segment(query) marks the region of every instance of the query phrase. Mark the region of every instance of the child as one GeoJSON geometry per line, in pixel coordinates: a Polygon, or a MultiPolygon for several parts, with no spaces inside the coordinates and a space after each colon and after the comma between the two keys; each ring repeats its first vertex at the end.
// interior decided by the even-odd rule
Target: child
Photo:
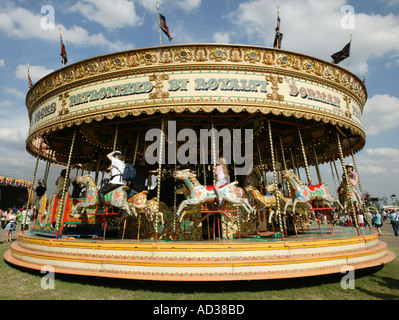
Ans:
{"type": "Polygon", "coordinates": [[[214,168],[214,173],[216,177],[215,190],[218,202],[218,206],[222,206],[223,200],[221,196],[219,188],[224,185],[227,184],[227,179],[228,173],[226,161],[224,158],[219,158],[219,162],[214,168]]]}

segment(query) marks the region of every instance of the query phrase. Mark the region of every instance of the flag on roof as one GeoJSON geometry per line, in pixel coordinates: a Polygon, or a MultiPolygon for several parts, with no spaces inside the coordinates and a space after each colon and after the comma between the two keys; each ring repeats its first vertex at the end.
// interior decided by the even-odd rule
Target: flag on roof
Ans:
{"type": "Polygon", "coordinates": [[[279,9],[278,9],[277,26],[275,29],[276,33],[273,45],[274,48],[276,48],[280,49],[281,47],[281,46],[283,35],[284,34],[280,33],[280,22],[279,13],[279,9]]]}
{"type": "Polygon", "coordinates": [[[166,19],[160,12],[159,15],[159,21],[160,27],[167,37],[168,37],[169,41],[172,41],[173,37],[172,38],[170,34],[166,23],[166,19]]]}
{"type": "Polygon", "coordinates": [[[66,64],[68,60],[67,59],[67,55],[66,51],[65,46],[63,43],[61,30],[60,29],[60,34],[61,50],[62,64],[64,65],[66,64]]]}
{"type": "Polygon", "coordinates": [[[337,64],[343,60],[349,57],[350,55],[350,46],[351,42],[350,42],[340,51],[335,53],[330,57],[332,58],[334,63],[337,64]]]}
{"type": "Polygon", "coordinates": [[[29,67],[29,61],[28,64],[28,78],[29,88],[30,90],[33,86],[33,83],[30,76],[29,67]]]}

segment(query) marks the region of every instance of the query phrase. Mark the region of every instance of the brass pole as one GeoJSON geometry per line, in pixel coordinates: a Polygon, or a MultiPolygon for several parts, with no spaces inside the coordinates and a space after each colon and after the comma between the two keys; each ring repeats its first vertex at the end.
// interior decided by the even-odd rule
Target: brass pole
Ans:
{"type": "Polygon", "coordinates": [[[56,229],[56,237],[57,239],[59,235],[60,225],[62,223],[64,215],[64,209],[65,195],[67,187],[67,182],[69,181],[69,177],[71,166],[72,155],[75,142],[76,135],[76,131],[75,129],[72,140],[68,159],[66,175],[65,176],[64,183],[62,191],[62,195],[60,200],[60,204],[58,208],[57,216],[56,229]]]}
{"type": "MultiPolygon", "coordinates": [[[[273,170],[274,182],[277,189],[277,176],[275,159],[274,154],[271,125],[270,120],[268,120],[268,121],[269,140],[271,151],[272,164],[273,170]]],[[[278,193],[276,193],[277,211],[276,213],[279,219],[280,231],[282,239],[283,241],[284,239],[284,234],[282,218],[281,214],[280,203],[280,199],[278,193]]]]}
{"type": "Polygon", "coordinates": [[[351,205],[351,209],[350,210],[354,218],[354,223],[356,227],[359,236],[360,232],[358,224],[354,205],[352,197],[353,197],[353,193],[352,186],[351,182],[349,180],[345,165],[342,147],[338,131],[336,131],[336,139],[339,152],[340,158],[341,163],[344,174],[344,178],[347,184],[349,192],[349,196],[351,205]]]}

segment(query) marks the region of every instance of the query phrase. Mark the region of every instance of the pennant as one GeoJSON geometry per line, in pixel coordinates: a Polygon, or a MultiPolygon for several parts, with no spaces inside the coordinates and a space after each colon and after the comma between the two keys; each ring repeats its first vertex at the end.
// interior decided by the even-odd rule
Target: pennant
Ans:
{"type": "Polygon", "coordinates": [[[333,59],[333,63],[337,64],[343,60],[349,57],[350,55],[350,46],[351,42],[350,42],[340,51],[335,53],[330,57],[333,59]]]}
{"type": "Polygon", "coordinates": [[[275,29],[276,33],[273,45],[274,49],[275,48],[281,49],[281,45],[283,37],[283,35],[284,34],[280,33],[280,19],[278,15],[277,22],[277,27],[275,29]]]}
{"type": "Polygon", "coordinates": [[[60,34],[61,50],[62,64],[64,65],[66,64],[68,60],[67,59],[67,55],[65,47],[64,43],[63,45],[61,30],[60,29],[60,34]]]}
{"type": "Polygon", "coordinates": [[[28,64],[28,78],[29,88],[30,90],[33,86],[33,83],[30,76],[29,67],[29,61],[28,64]]]}
{"type": "Polygon", "coordinates": [[[167,26],[165,17],[160,13],[159,14],[159,19],[160,27],[167,37],[168,37],[169,41],[172,41],[173,38],[170,34],[167,26]]]}

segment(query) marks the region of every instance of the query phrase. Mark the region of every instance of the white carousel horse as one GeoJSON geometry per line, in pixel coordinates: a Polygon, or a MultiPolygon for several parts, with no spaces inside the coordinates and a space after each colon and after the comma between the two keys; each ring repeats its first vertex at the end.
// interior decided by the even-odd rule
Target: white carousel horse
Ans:
{"type": "MultiPolygon", "coordinates": [[[[82,209],[92,208],[96,208],[99,204],[98,193],[98,188],[93,180],[90,175],[76,177],[76,183],[85,185],[87,191],[85,200],[83,202],[79,202],[72,210],[70,215],[72,216],[77,213],[80,213],[82,209]]],[[[129,207],[127,199],[126,186],[122,186],[105,195],[105,205],[112,206],[125,210],[129,215],[132,215],[131,211],[129,207]]]]}
{"type": "MultiPolygon", "coordinates": [[[[191,173],[192,172],[188,169],[183,170],[174,172],[174,177],[181,180],[185,183],[189,190],[188,199],[182,201],[182,203],[180,204],[176,214],[179,217],[182,211],[188,206],[198,206],[206,202],[213,202],[216,198],[216,194],[214,190],[214,186],[205,186],[201,185],[197,179],[195,174],[191,173]]],[[[243,192],[242,188],[237,187],[236,184],[239,183],[235,181],[220,188],[220,192],[221,196],[224,201],[229,202],[237,206],[241,207],[250,214],[255,212],[254,208],[249,204],[248,199],[239,197],[243,192]]]]}
{"type": "MultiPolygon", "coordinates": [[[[270,192],[274,194],[276,198],[280,199],[281,203],[284,207],[283,211],[283,215],[285,215],[287,211],[292,205],[293,203],[291,198],[289,198],[285,197],[279,188],[273,183],[271,183],[266,188],[267,192],[270,192]]],[[[307,210],[307,203],[304,203],[304,206],[300,207],[299,210],[298,210],[302,217],[309,221],[309,215],[311,216],[313,211],[307,210]]],[[[272,215],[271,214],[269,221],[270,223],[272,216],[272,215]]]]}
{"type": "Polygon", "coordinates": [[[342,206],[336,198],[332,197],[327,187],[327,183],[323,183],[319,185],[303,185],[299,179],[293,172],[293,170],[283,170],[281,172],[283,179],[287,180],[288,184],[290,185],[291,193],[293,201],[292,206],[293,206],[292,210],[295,215],[295,209],[298,202],[303,204],[308,203],[310,207],[312,201],[322,201],[323,205],[326,204],[330,206],[333,204],[337,204],[342,210],[342,206]]]}

